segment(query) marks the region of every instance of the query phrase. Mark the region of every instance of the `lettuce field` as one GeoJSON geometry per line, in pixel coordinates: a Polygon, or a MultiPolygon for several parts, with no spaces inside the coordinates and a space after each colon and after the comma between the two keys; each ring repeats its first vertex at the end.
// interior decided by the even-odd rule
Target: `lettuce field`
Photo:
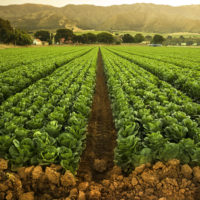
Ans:
{"type": "Polygon", "coordinates": [[[101,199],[116,200],[127,199],[148,200],[167,199],[173,200],[191,199],[198,200],[200,195],[200,73],[200,49],[196,48],[150,47],[124,46],[69,46],[63,47],[27,48],[0,50],[0,199],[19,199],[23,200],[42,199],[83,199],[101,199]],[[181,186],[183,179],[190,185],[181,186]],[[169,178],[171,186],[167,186],[169,178]],[[173,186],[175,180],[178,186],[173,186]],[[11,187],[9,181],[13,182],[11,187]],[[156,186],[162,182],[161,186],[156,186]],[[179,191],[184,188],[184,192],[179,191]]]}

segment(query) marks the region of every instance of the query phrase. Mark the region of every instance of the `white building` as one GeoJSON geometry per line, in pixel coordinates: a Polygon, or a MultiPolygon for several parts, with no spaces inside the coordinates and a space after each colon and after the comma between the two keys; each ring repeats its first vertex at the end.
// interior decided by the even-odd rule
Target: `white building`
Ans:
{"type": "Polygon", "coordinates": [[[34,45],[42,45],[42,41],[39,39],[34,39],[33,42],[34,45]]]}

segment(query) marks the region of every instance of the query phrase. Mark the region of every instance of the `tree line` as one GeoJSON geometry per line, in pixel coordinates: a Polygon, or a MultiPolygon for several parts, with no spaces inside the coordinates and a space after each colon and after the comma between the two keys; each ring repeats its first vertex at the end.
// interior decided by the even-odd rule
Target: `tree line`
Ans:
{"type": "Polygon", "coordinates": [[[199,46],[200,44],[200,38],[198,37],[185,37],[181,35],[182,36],[177,37],[167,36],[167,37],[163,43],[165,45],[183,45],[190,46],[195,44],[199,46]]]}
{"type": "Polygon", "coordinates": [[[114,43],[115,39],[113,35],[109,33],[105,32],[100,33],[96,35],[96,34],[91,33],[87,33],[80,35],[78,35],[74,34],[72,30],[68,29],[59,29],[55,32],[57,33],[54,35],[48,31],[42,30],[38,31],[34,34],[35,38],[42,40],[40,41],[45,41],[50,43],[48,44],[52,44],[54,39],[56,44],[65,43],[81,43],[86,44],[101,43],[107,43],[109,44],[114,43]]]}
{"type": "Polygon", "coordinates": [[[124,43],[140,43],[144,41],[150,41],[150,43],[155,44],[162,44],[165,40],[165,38],[161,35],[156,34],[152,37],[153,36],[148,35],[144,37],[142,34],[139,33],[137,34],[134,36],[133,36],[129,34],[124,34],[122,37],[123,44],[124,43]]]}
{"type": "Polygon", "coordinates": [[[177,37],[173,37],[170,35],[165,38],[162,35],[156,34],[153,36],[148,35],[144,37],[142,34],[137,34],[134,36],[133,36],[129,34],[124,34],[122,37],[122,42],[125,43],[139,43],[143,41],[149,41],[149,43],[154,44],[162,44],[166,46],[169,45],[185,45],[189,46],[194,44],[199,45],[200,45],[200,38],[196,37],[185,37],[181,35],[182,36],[177,37]]]}
{"type": "Polygon", "coordinates": [[[79,35],[74,34],[72,30],[66,29],[58,29],[55,35],[54,35],[48,31],[37,31],[34,36],[42,41],[46,41],[50,44],[52,44],[53,38],[56,44],[60,44],[62,39],[62,43],[68,42],[75,43],[89,44],[100,43],[114,44],[127,43],[140,43],[144,41],[145,41],[151,44],[175,45],[181,45],[185,43],[186,46],[192,45],[195,43],[200,46],[200,38],[186,38],[182,36],[178,37],[167,36],[165,39],[162,35],[156,34],[153,36],[149,35],[143,36],[143,35],[139,33],[134,36],[130,34],[126,34],[120,35],[116,33],[115,36],[112,34],[107,32],[103,32],[96,34],[90,32],[79,35]]]}
{"type": "Polygon", "coordinates": [[[72,30],[66,29],[58,29],[55,35],[54,35],[48,31],[41,30],[36,32],[34,36],[42,41],[46,41],[50,44],[52,44],[53,37],[54,39],[56,44],[65,43],[65,42],[89,44],[100,43],[102,43],[113,44],[111,43],[120,44],[121,42],[126,43],[140,43],[146,40],[156,44],[161,44],[166,40],[160,35],[154,35],[154,37],[150,36],[145,37],[141,34],[137,34],[133,36],[129,34],[120,35],[120,37],[118,34],[114,36],[113,34],[107,32],[103,32],[96,34],[90,32],[79,35],[74,34],[72,30]]]}
{"type": "Polygon", "coordinates": [[[25,32],[22,31],[18,29],[13,28],[8,20],[3,20],[5,19],[0,18],[0,43],[10,44],[21,45],[31,45],[32,43],[32,39],[30,35],[25,32]]]}

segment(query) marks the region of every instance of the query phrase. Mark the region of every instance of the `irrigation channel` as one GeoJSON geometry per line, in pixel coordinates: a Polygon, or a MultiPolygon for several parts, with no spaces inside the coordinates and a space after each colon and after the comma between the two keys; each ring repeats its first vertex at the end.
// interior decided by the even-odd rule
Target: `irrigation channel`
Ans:
{"type": "Polygon", "coordinates": [[[78,177],[83,181],[90,181],[92,180],[97,182],[107,178],[109,175],[109,171],[113,168],[114,164],[113,162],[114,158],[114,149],[116,145],[116,133],[113,120],[111,107],[107,88],[105,75],[104,73],[103,62],[101,52],[99,49],[98,56],[98,60],[96,82],[96,86],[92,105],[92,109],[89,120],[88,128],[88,132],[86,144],[86,148],[82,156],[78,172],[78,177]]]}

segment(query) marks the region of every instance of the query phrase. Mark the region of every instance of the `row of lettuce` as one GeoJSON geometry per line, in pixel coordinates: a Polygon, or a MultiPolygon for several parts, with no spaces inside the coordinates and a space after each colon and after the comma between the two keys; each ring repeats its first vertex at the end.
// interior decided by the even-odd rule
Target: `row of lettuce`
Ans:
{"type": "Polygon", "coordinates": [[[75,47],[69,46],[71,47],[64,46],[66,47],[54,47],[34,48],[12,48],[0,51],[0,73],[19,67],[21,67],[24,65],[30,64],[37,61],[42,61],[46,59],[51,59],[62,55],[66,55],[73,52],[83,50],[81,49],[85,49],[85,47],[75,47]]]}
{"type": "MultiPolygon", "coordinates": [[[[154,162],[158,160],[165,161],[175,158],[180,159],[181,163],[200,164],[200,105],[196,103],[182,92],[176,89],[171,85],[155,76],[144,68],[137,65],[130,61],[129,62],[130,55],[114,50],[112,46],[105,48],[101,48],[104,64],[105,71],[110,97],[112,104],[112,109],[116,128],[118,133],[117,146],[115,150],[115,163],[120,166],[126,171],[128,171],[141,164],[149,162],[154,162]]],[[[153,65],[155,69],[159,69],[158,63],[149,63],[153,65]]],[[[165,69],[166,74],[169,72],[165,69]]],[[[175,67],[174,72],[177,71],[175,67]]]]}
{"type": "Polygon", "coordinates": [[[134,54],[139,55],[145,57],[151,58],[170,63],[183,67],[194,68],[192,69],[199,70],[200,66],[200,57],[199,59],[200,49],[198,48],[184,48],[168,47],[154,48],[150,47],[138,46],[126,46],[126,48],[120,47],[117,48],[121,50],[119,51],[125,51],[130,53],[134,55],[134,54]]]}
{"type": "Polygon", "coordinates": [[[140,55],[140,56],[135,54],[124,52],[124,50],[119,49],[115,47],[111,48],[109,48],[109,50],[125,59],[130,61],[138,65],[144,69],[150,72],[156,76],[160,79],[169,83],[177,89],[180,90],[197,102],[200,102],[200,71],[199,71],[194,67],[196,66],[185,67],[177,66],[177,65],[166,62],[165,62],[152,58],[145,57],[140,55]]]}
{"type": "MultiPolygon", "coordinates": [[[[172,55],[168,54],[167,48],[160,49],[154,52],[150,48],[140,47],[138,48],[130,47],[125,48],[127,49],[121,48],[120,51],[126,52],[132,55],[136,55],[148,58],[153,59],[167,63],[170,63],[181,67],[188,68],[199,71],[200,69],[200,60],[196,59],[195,54],[196,53],[200,54],[200,50],[198,48],[196,52],[195,50],[197,49],[192,49],[192,53],[195,55],[188,54],[191,56],[189,58],[183,53],[179,51],[180,55],[172,55]]],[[[180,49],[178,50],[180,51],[180,49]]],[[[173,51],[173,48],[172,49],[173,51]]]]}
{"type": "MultiPolygon", "coordinates": [[[[50,53],[46,55],[44,50],[42,54],[44,59],[41,59],[33,61],[31,60],[37,57],[34,54],[32,58],[32,56],[30,55],[32,51],[33,52],[35,52],[33,47],[30,53],[25,54],[24,52],[24,57],[27,58],[25,64],[20,64],[16,63],[15,66],[13,61],[11,61],[11,65],[7,65],[7,70],[3,71],[5,72],[0,73],[0,104],[4,101],[9,97],[21,91],[40,79],[45,77],[52,73],[58,68],[69,62],[74,59],[78,58],[83,55],[90,51],[93,48],[89,47],[81,48],[83,47],[77,47],[77,49],[72,49],[68,48],[64,51],[62,51],[63,49],[54,48],[55,53],[53,53],[53,57],[50,53]],[[29,61],[31,63],[28,63],[28,59],[29,61]]],[[[19,63],[23,58],[18,57],[19,63]]],[[[40,51],[42,52],[42,47],[40,51]]]]}
{"type": "MultiPolygon", "coordinates": [[[[61,61],[64,65],[59,67],[51,74],[39,80],[22,91],[10,97],[0,105],[0,156],[9,160],[12,168],[13,169],[20,166],[37,164],[46,165],[53,163],[59,163],[64,168],[74,172],[77,170],[78,165],[84,146],[84,141],[86,137],[87,122],[90,111],[95,84],[97,55],[98,48],[94,48],[90,51],[87,48],[79,53],[71,54],[57,58],[57,61],[61,61]],[[68,60],[72,60],[65,64],[68,60]],[[76,59],[71,59],[76,57],[76,59]]],[[[47,66],[48,61],[41,64],[41,74],[43,67],[47,66]]],[[[37,73],[37,68],[31,73],[37,73]]]]}

